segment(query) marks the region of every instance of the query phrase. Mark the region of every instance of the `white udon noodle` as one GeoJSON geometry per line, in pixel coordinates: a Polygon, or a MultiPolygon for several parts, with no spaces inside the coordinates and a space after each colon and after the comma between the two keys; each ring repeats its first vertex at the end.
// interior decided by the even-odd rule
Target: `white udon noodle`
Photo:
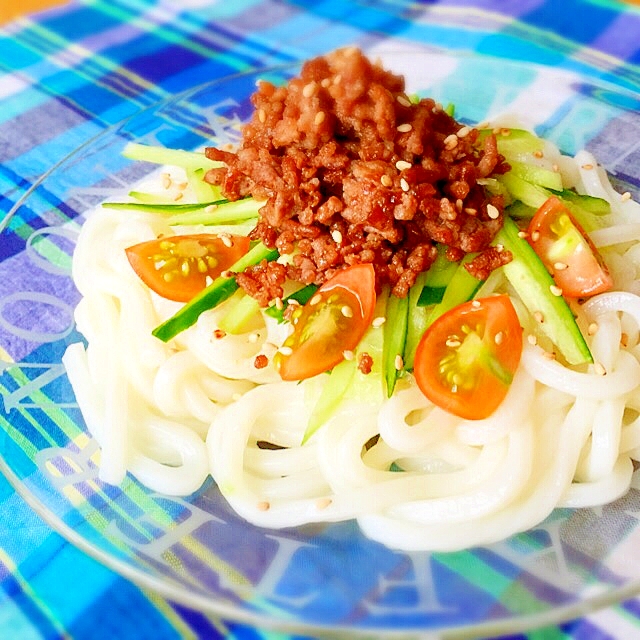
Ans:
{"type": "MultiPolygon", "coordinates": [[[[640,205],[615,193],[606,176],[589,154],[582,152],[573,160],[548,147],[543,162],[559,164],[566,185],[611,201],[609,226],[592,234],[611,268],[617,290],[593,298],[577,310],[582,328],[596,322],[599,330],[588,339],[597,365],[570,370],[526,339],[520,367],[505,401],[489,419],[474,421],[459,419],[430,404],[409,375],[403,377],[392,399],[369,393],[346,398],[337,413],[306,442],[301,444],[312,407],[327,376],[322,375],[300,383],[281,381],[272,366],[256,370],[254,358],[262,352],[270,359],[285,337],[282,326],[263,316],[245,335],[211,338],[224,307],[203,314],[197,324],[166,345],[154,338],[150,331],[180,306],[157,297],[140,282],[126,260],[124,248],[159,235],[203,230],[191,228],[172,230],[154,215],[103,209],[91,213],[83,226],[73,264],[73,277],[83,297],[76,311],[77,324],[89,345],[72,344],[63,358],[88,428],[101,447],[100,476],[105,482],[121,483],[127,471],[156,492],[185,496],[199,489],[210,473],[224,496],[238,513],[254,524],[274,528],[357,518],[365,534],[391,547],[409,550],[453,550],[496,541],[539,524],[556,507],[585,507],[609,503],[624,494],[630,486],[634,460],[640,457],[640,243],[629,239],[640,237],[640,205]],[[281,448],[258,447],[263,440],[281,448]],[[405,472],[389,470],[394,462],[405,472]]],[[[483,295],[510,289],[496,273],[483,285],[483,295]]],[[[537,330],[523,315],[525,336],[537,330]]]]}

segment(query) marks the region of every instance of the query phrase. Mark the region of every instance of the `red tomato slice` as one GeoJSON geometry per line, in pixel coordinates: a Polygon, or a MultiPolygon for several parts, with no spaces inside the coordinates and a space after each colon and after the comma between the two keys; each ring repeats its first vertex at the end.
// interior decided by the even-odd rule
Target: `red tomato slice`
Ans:
{"type": "Polygon", "coordinates": [[[284,342],[283,349],[276,354],[274,361],[283,380],[302,380],[327,371],[344,359],[344,353],[355,349],[372,322],[376,300],[374,267],[368,263],[352,266],[340,271],[320,287],[308,302],[294,311],[291,318],[294,328],[293,332],[284,342]]]}
{"type": "Polygon", "coordinates": [[[134,271],[147,286],[161,296],[174,301],[187,302],[208,285],[208,279],[214,279],[231,266],[248,251],[250,242],[248,238],[240,236],[228,236],[222,237],[212,234],[185,235],[167,236],[135,245],[126,249],[126,255],[134,271]]]}
{"type": "Polygon", "coordinates": [[[414,374],[419,388],[433,403],[451,413],[467,419],[482,419],[492,415],[506,395],[520,360],[522,349],[522,328],[510,298],[506,294],[471,301],[455,307],[438,318],[426,331],[417,348],[414,365],[414,374]]]}
{"type": "Polygon", "coordinates": [[[613,281],[602,258],[588,236],[563,202],[553,195],[537,211],[529,224],[528,233],[529,242],[552,275],[557,285],[566,297],[575,298],[591,296],[613,288],[613,281]]]}

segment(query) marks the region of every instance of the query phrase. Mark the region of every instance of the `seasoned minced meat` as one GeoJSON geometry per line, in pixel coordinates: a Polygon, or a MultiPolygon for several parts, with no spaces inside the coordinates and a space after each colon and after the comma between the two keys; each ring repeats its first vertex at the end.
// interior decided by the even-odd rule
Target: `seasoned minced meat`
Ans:
{"type": "Polygon", "coordinates": [[[281,88],[262,81],[252,99],[255,109],[252,119],[244,128],[242,144],[235,153],[208,147],[207,157],[225,162],[225,167],[207,172],[206,181],[221,185],[223,194],[232,201],[249,195],[265,202],[251,237],[294,257],[282,269],[261,264],[239,279],[239,284],[264,304],[281,295],[285,278],[319,285],[345,266],[365,262],[374,264],[378,288],[388,282],[394,294],[403,298],[419,273],[429,268],[436,256],[435,242],[447,245],[450,259],[457,260],[468,252],[489,252],[475,263],[473,271],[477,276],[509,259],[488,247],[502,224],[503,200],[485,192],[478,179],[505,172],[509,168],[499,154],[493,134],[478,142],[478,131],[458,123],[430,98],[412,102],[405,93],[404,79],[369,61],[359,50],[349,47],[305,63],[300,76],[281,88]]]}

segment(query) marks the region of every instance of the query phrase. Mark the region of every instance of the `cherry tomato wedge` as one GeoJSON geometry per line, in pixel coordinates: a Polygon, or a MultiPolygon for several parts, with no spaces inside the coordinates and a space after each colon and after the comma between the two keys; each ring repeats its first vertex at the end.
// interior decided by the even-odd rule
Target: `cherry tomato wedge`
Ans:
{"type": "Polygon", "coordinates": [[[352,266],[340,271],[322,285],[306,304],[294,310],[291,319],[294,329],[274,358],[274,362],[283,380],[302,380],[329,370],[344,359],[344,354],[355,349],[372,322],[376,300],[374,267],[368,263],[352,266]]]}
{"type": "Polygon", "coordinates": [[[126,255],[132,267],[141,280],[151,289],[163,297],[174,301],[187,302],[208,285],[211,279],[214,279],[231,266],[249,250],[250,239],[240,236],[228,236],[222,237],[212,234],[190,234],[164,237],[138,244],[126,249],[126,255]]]}
{"type": "Polygon", "coordinates": [[[613,288],[613,281],[602,258],[588,236],[563,202],[553,195],[537,210],[529,224],[528,233],[529,243],[551,273],[555,282],[566,297],[575,298],[591,296],[613,288]]]}
{"type": "Polygon", "coordinates": [[[417,348],[414,365],[414,374],[419,388],[434,404],[447,411],[466,419],[482,419],[492,415],[506,395],[520,360],[522,349],[522,328],[512,303],[507,295],[498,295],[471,301],[455,307],[438,318],[425,332],[417,348]]]}

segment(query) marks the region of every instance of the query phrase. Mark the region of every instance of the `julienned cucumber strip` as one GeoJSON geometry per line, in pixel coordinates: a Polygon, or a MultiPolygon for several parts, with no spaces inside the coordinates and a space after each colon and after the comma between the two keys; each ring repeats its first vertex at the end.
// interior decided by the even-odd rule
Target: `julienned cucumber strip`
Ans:
{"type": "Polygon", "coordinates": [[[277,308],[276,306],[268,307],[264,313],[276,319],[280,323],[284,322],[284,312],[290,301],[294,301],[304,305],[313,295],[317,291],[318,286],[313,284],[309,284],[297,290],[283,299],[283,304],[282,308],[277,308]]]}
{"type": "Polygon", "coordinates": [[[186,170],[193,170],[202,169],[206,170],[223,166],[221,162],[214,161],[207,158],[202,152],[193,152],[156,146],[152,146],[129,142],[122,151],[122,155],[130,160],[144,161],[155,164],[164,165],[170,165],[182,168],[186,170]]]}
{"type": "Polygon", "coordinates": [[[102,205],[107,208],[121,210],[141,211],[163,215],[169,225],[209,225],[226,224],[250,220],[258,217],[258,210],[263,204],[251,198],[246,198],[235,201],[230,201],[226,199],[197,203],[182,204],[170,203],[124,202],[106,202],[102,205]]]}
{"type": "Polygon", "coordinates": [[[202,202],[219,200],[223,198],[220,187],[209,183],[204,180],[206,172],[204,169],[198,169],[194,170],[187,170],[187,179],[197,202],[202,202]]]}
{"type": "Polygon", "coordinates": [[[471,275],[464,266],[478,254],[467,254],[460,262],[456,264],[456,269],[445,290],[442,300],[432,308],[427,319],[427,326],[431,325],[436,319],[446,312],[464,302],[472,298],[483,282],[471,275]]]}
{"type": "Polygon", "coordinates": [[[400,371],[396,366],[398,358],[402,358],[405,351],[408,324],[409,302],[409,296],[399,298],[391,294],[387,298],[386,313],[386,320],[383,326],[384,331],[383,338],[383,376],[386,386],[387,396],[391,398],[400,371]]]}
{"type": "MultiPolygon", "coordinates": [[[[224,277],[220,276],[207,287],[186,304],[175,314],[152,331],[153,335],[166,342],[194,324],[197,320],[201,313],[215,307],[230,297],[239,287],[234,277],[224,277]]],[[[259,263],[265,259],[269,261],[277,258],[279,254],[276,249],[270,249],[261,243],[258,243],[241,258],[230,267],[229,271],[237,273],[243,272],[248,267],[259,263]]]]}
{"type": "Polygon", "coordinates": [[[220,319],[219,324],[219,328],[225,332],[234,335],[244,333],[248,324],[259,312],[260,307],[258,301],[250,295],[245,294],[238,300],[234,300],[229,303],[233,305],[220,319]]]}
{"type": "MultiPolygon", "coordinates": [[[[430,270],[418,275],[414,284],[411,288],[408,295],[409,299],[409,306],[407,322],[407,333],[403,355],[403,362],[405,370],[412,370],[417,346],[421,338],[428,326],[428,319],[430,311],[426,306],[422,306],[420,302],[423,298],[425,291],[434,291],[434,287],[429,287],[426,283],[429,278],[430,270]]],[[[442,292],[446,291],[446,287],[442,287],[442,292]]]]}
{"type": "Polygon", "coordinates": [[[563,188],[562,177],[559,172],[550,170],[546,168],[535,165],[512,160],[509,163],[511,167],[511,172],[515,175],[533,184],[556,191],[561,191],[563,188]]]}
{"type": "Polygon", "coordinates": [[[512,253],[513,260],[502,267],[507,278],[531,314],[542,313],[543,322],[539,323],[540,328],[559,350],[569,364],[575,365],[594,361],[592,355],[568,305],[562,296],[553,294],[554,281],[545,267],[527,241],[519,236],[519,229],[512,220],[505,218],[503,227],[496,237],[496,242],[512,253]]]}
{"type": "Polygon", "coordinates": [[[354,358],[353,360],[344,360],[335,366],[329,373],[328,378],[312,411],[302,441],[302,445],[324,424],[328,421],[340,404],[348,388],[350,387],[357,369],[357,363],[354,358]]]}

